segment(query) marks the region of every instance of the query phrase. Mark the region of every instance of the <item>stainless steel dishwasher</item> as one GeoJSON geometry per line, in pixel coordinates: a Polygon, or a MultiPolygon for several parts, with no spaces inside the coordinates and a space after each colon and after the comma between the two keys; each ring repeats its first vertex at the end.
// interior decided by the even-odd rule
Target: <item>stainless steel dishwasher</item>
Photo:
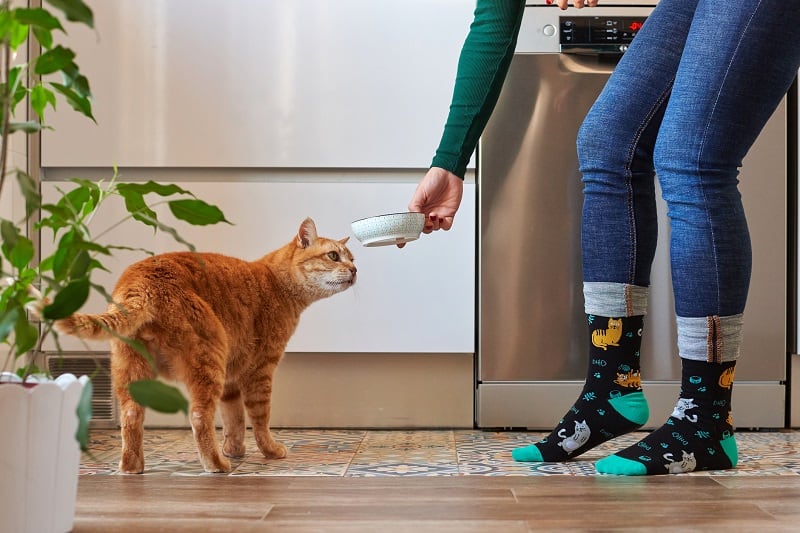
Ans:
{"type": "MultiPolygon", "coordinates": [[[[486,428],[551,428],[578,396],[586,370],[587,334],[583,309],[580,240],[582,190],[575,145],[579,125],[656,1],[640,0],[635,7],[611,6],[563,12],[539,1],[527,6],[515,55],[500,99],[478,147],[478,337],[477,341],[476,426],[486,428]]],[[[786,323],[767,318],[786,315],[787,233],[787,112],[784,100],[745,160],[740,179],[753,242],[754,269],[745,319],[743,357],[738,367],[733,399],[738,427],[783,427],[785,422],[786,323]]],[[[652,406],[649,427],[659,426],[671,411],[679,390],[680,364],[677,354],[668,254],[668,224],[665,205],[660,200],[659,243],[652,274],[651,296],[642,351],[645,393],[652,406]]]]}

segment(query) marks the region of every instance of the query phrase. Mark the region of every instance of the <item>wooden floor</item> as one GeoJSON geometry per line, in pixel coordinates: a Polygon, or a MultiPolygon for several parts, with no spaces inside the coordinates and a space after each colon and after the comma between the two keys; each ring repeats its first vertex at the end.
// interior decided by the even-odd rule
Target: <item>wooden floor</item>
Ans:
{"type": "Polygon", "coordinates": [[[679,531],[800,531],[800,476],[738,477],[733,476],[573,477],[558,476],[506,477],[472,476],[450,477],[399,477],[385,478],[205,476],[80,476],[75,532],[248,532],[252,531],[309,532],[482,532],[666,530],[679,531]]]}
{"type": "Polygon", "coordinates": [[[241,532],[254,531],[309,532],[446,532],[609,531],[800,531],[800,431],[737,433],[741,464],[734,470],[633,478],[598,475],[593,467],[595,460],[637,441],[643,435],[629,434],[604,444],[567,463],[516,463],[509,451],[544,436],[533,432],[485,432],[477,430],[368,431],[360,430],[278,430],[275,435],[290,448],[287,459],[267,461],[258,453],[250,431],[246,440],[248,455],[235,463],[231,474],[206,475],[200,467],[190,429],[145,431],[146,468],[144,475],[124,475],[117,470],[120,449],[119,430],[93,430],[89,454],[82,459],[74,532],[241,532]]]}

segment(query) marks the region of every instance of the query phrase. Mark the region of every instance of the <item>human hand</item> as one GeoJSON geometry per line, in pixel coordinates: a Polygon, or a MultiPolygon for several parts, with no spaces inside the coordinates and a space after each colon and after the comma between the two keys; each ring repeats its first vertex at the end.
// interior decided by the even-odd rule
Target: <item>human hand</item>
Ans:
{"type": "MultiPolygon", "coordinates": [[[[574,0],[574,6],[578,9],[585,7],[596,7],[599,0],[574,0]]],[[[567,9],[569,0],[555,0],[560,9],[565,10],[567,9]]],[[[547,4],[552,4],[554,0],[547,0],[547,4]]]]}
{"type": "MultiPolygon", "coordinates": [[[[463,180],[454,174],[442,168],[432,167],[428,171],[419,184],[408,206],[409,211],[416,212],[421,212],[425,214],[425,224],[422,232],[427,234],[440,229],[447,231],[452,227],[455,215],[460,205],[463,193],[463,180]]],[[[402,248],[404,243],[397,245],[402,248]]]]}

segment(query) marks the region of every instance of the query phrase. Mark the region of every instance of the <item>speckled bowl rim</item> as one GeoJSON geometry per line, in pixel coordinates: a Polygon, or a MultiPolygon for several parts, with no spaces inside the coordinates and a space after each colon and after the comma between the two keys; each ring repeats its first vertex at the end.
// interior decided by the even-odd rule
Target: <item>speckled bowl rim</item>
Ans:
{"type": "Polygon", "coordinates": [[[396,212],[394,213],[388,213],[366,217],[352,221],[351,224],[371,219],[375,219],[392,216],[402,215],[417,214],[421,214],[424,216],[424,212],[396,212]]]}
{"type": "Polygon", "coordinates": [[[404,243],[413,241],[418,239],[424,227],[424,212],[403,212],[387,213],[363,218],[351,222],[351,227],[358,240],[366,247],[377,247],[404,243]],[[382,219],[403,218],[406,218],[410,215],[423,215],[422,228],[415,233],[406,232],[404,233],[390,233],[364,240],[360,237],[353,226],[355,226],[366,221],[373,221],[377,222],[382,219]]]}

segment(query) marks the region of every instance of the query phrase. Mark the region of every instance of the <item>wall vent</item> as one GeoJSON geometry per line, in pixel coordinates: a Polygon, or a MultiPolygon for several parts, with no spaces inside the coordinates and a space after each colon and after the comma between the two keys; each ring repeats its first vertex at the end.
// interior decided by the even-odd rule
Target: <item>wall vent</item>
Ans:
{"type": "Polygon", "coordinates": [[[118,423],[117,403],[113,393],[110,370],[110,353],[82,354],[73,354],[67,353],[60,355],[46,355],[47,368],[52,375],[56,376],[67,373],[71,373],[77,376],[86,375],[91,377],[93,387],[92,402],[92,419],[90,427],[101,428],[117,427],[118,423]]]}

